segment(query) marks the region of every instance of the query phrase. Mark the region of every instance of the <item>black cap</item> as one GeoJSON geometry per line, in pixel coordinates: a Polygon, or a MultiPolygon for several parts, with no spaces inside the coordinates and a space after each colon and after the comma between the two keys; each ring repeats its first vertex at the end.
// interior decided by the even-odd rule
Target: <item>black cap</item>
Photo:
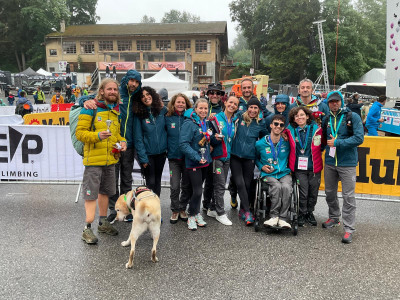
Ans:
{"type": "Polygon", "coordinates": [[[261,104],[259,100],[255,97],[252,97],[247,103],[247,107],[250,107],[252,105],[257,105],[261,111],[261,104]]]}
{"type": "Polygon", "coordinates": [[[342,99],[339,93],[335,92],[335,93],[330,94],[327,100],[328,102],[332,100],[338,101],[342,101],[342,99]]]}

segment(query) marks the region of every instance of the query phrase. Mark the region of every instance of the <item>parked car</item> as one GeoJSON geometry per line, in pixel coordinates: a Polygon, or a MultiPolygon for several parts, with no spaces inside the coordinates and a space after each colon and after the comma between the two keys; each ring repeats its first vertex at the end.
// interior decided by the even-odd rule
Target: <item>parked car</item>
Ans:
{"type": "Polygon", "coordinates": [[[49,94],[50,94],[51,90],[51,85],[50,81],[49,81],[35,80],[37,81],[32,81],[29,85],[24,87],[24,89],[27,93],[28,95],[32,95],[37,89],[38,86],[40,86],[43,92],[49,94]]]}

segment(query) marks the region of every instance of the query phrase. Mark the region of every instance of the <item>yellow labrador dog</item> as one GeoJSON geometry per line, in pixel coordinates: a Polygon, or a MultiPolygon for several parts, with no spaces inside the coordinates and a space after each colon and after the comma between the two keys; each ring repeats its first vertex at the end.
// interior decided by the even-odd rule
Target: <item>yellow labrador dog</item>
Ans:
{"type": "MultiPolygon", "coordinates": [[[[132,268],[135,250],[135,245],[138,238],[147,230],[149,230],[153,239],[153,243],[151,259],[154,263],[158,261],[156,254],[156,247],[160,236],[161,218],[161,209],[159,197],[146,187],[137,187],[136,189],[120,197],[125,204],[133,209],[134,209],[132,227],[129,238],[125,241],[121,243],[123,247],[131,245],[131,248],[128,263],[126,264],[126,268],[132,268]]],[[[123,218],[123,213],[121,212],[122,220],[123,218]]],[[[115,208],[117,209],[117,203],[115,208]]],[[[129,211],[129,209],[123,211],[129,211]]],[[[119,211],[117,210],[117,216],[119,211]]]]}

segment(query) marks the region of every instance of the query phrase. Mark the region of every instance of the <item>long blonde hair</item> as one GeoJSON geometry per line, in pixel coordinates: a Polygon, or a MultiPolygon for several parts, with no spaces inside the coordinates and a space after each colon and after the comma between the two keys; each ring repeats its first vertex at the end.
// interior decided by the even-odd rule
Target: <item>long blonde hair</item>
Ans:
{"type": "Polygon", "coordinates": [[[120,103],[121,101],[119,89],[119,83],[115,80],[111,78],[106,78],[102,80],[97,91],[96,99],[100,101],[100,100],[104,100],[104,98],[102,94],[101,95],[101,90],[103,90],[104,92],[105,87],[110,83],[115,83],[117,86],[118,90],[117,101],[116,103],[120,103]]]}
{"type": "Polygon", "coordinates": [[[243,113],[242,117],[245,122],[247,126],[248,127],[249,127],[253,119],[255,119],[258,125],[259,123],[259,119],[257,115],[255,118],[251,118],[248,113],[248,111],[244,112],[246,113],[243,113]]]}

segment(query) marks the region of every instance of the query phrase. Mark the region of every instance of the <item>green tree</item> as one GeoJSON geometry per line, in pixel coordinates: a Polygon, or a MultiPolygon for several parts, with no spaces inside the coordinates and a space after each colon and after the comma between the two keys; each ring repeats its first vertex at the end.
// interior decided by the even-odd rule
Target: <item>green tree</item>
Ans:
{"type": "Polygon", "coordinates": [[[69,24],[72,25],[97,24],[95,23],[100,20],[100,17],[96,15],[96,8],[98,0],[66,0],[66,4],[70,13],[70,17],[69,24]]]}
{"type": "Polygon", "coordinates": [[[185,11],[181,12],[177,10],[173,9],[168,12],[165,13],[161,21],[161,23],[193,23],[200,22],[200,17],[196,15],[191,14],[185,11]]]}
{"type": "MultiPolygon", "coordinates": [[[[326,21],[323,25],[325,46],[330,83],[338,85],[351,81],[357,80],[366,72],[375,67],[383,67],[385,60],[386,50],[386,1],[382,0],[363,0],[359,1],[341,0],[340,5],[339,30],[337,50],[336,71],[336,79],[334,82],[335,71],[336,39],[338,4],[336,0],[325,0],[322,5],[323,9],[322,16],[326,21]]],[[[322,71],[321,62],[315,57],[320,55],[316,53],[310,61],[309,72],[311,77],[316,76],[322,71]]]]}
{"type": "Polygon", "coordinates": [[[146,15],[144,15],[141,20],[140,22],[143,23],[156,23],[156,21],[154,17],[150,17],[146,15]]]}

